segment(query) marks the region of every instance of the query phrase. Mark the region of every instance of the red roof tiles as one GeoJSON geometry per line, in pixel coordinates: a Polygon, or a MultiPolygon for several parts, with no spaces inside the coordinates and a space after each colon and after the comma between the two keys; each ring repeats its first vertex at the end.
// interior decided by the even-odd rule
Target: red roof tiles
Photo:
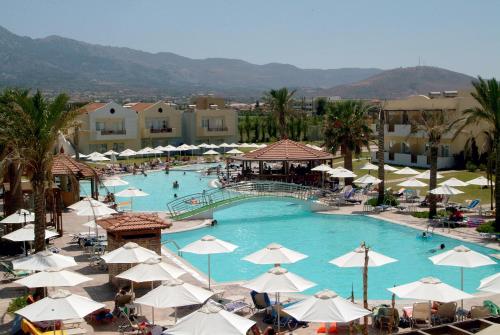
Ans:
{"type": "Polygon", "coordinates": [[[146,230],[163,229],[171,227],[172,224],[169,221],[162,219],[155,214],[135,213],[121,213],[123,214],[114,215],[108,218],[97,220],[97,224],[109,232],[120,232],[127,231],[146,230]]]}
{"type": "Polygon", "coordinates": [[[139,102],[134,104],[130,106],[130,108],[138,112],[141,112],[147,109],[155,104],[156,103],[151,103],[139,102]]]}
{"type": "Polygon", "coordinates": [[[300,143],[288,139],[284,139],[262,148],[235,158],[236,160],[271,161],[298,161],[321,160],[325,160],[332,159],[334,156],[327,152],[317,150],[300,143]]]}
{"type": "Polygon", "coordinates": [[[87,165],[79,162],[64,154],[58,154],[54,156],[52,168],[52,175],[74,175],[77,177],[91,177],[99,175],[94,169],[87,165]]]}
{"type": "Polygon", "coordinates": [[[106,103],[95,102],[84,105],[79,109],[80,113],[85,113],[92,112],[106,105],[106,103]]]}

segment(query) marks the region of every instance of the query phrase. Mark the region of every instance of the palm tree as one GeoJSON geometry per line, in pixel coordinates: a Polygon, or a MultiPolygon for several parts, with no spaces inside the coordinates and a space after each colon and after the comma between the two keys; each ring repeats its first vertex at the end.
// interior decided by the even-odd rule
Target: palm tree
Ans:
{"type": "Polygon", "coordinates": [[[238,123],[238,127],[239,139],[240,143],[243,143],[244,142],[243,138],[244,126],[242,121],[240,119],[238,123]]]}
{"type": "Polygon", "coordinates": [[[285,139],[288,137],[287,130],[287,120],[292,109],[292,100],[295,90],[289,92],[287,88],[285,87],[277,90],[273,89],[266,93],[264,97],[265,102],[270,108],[272,112],[278,120],[278,124],[280,139],[285,139]]]}
{"type": "Polygon", "coordinates": [[[35,221],[35,234],[34,247],[37,252],[45,249],[44,232],[46,221],[46,191],[50,188],[52,180],[51,170],[53,159],[53,152],[59,132],[66,130],[77,115],[76,111],[67,109],[69,97],[63,94],[57,96],[51,103],[41,96],[39,91],[31,97],[27,90],[12,90],[9,99],[0,106],[0,143],[13,147],[13,154],[22,162],[26,172],[30,179],[33,190],[35,221]]]}
{"type": "MultiPolygon", "coordinates": [[[[353,166],[352,162],[353,154],[359,155],[363,147],[369,148],[370,135],[372,131],[366,120],[369,112],[374,107],[358,100],[345,100],[328,104],[327,113],[324,120],[323,130],[327,148],[334,154],[340,149],[344,159],[344,167],[352,172],[353,166]]],[[[352,184],[352,178],[346,178],[346,184],[352,184]]]]}
{"type": "Polygon", "coordinates": [[[252,123],[250,116],[247,114],[244,119],[243,126],[246,136],[246,138],[247,142],[251,142],[251,132],[253,124],[252,123]]]}
{"type": "Polygon", "coordinates": [[[377,143],[378,147],[377,155],[378,167],[378,177],[381,181],[378,186],[378,198],[377,203],[381,205],[384,201],[385,193],[385,171],[384,167],[385,163],[384,152],[385,130],[385,112],[382,105],[378,107],[378,139],[377,143]]]}
{"type": "Polygon", "coordinates": [[[478,107],[471,108],[464,111],[464,115],[467,117],[466,124],[478,123],[482,121],[488,125],[489,131],[492,135],[493,139],[493,147],[496,154],[495,161],[495,209],[496,207],[495,223],[494,227],[497,232],[500,232],[500,211],[498,210],[500,205],[500,83],[494,78],[488,80],[478,77],[478,80],[471,82],[475,90],[471,94],[478,103],[478,107]]]}

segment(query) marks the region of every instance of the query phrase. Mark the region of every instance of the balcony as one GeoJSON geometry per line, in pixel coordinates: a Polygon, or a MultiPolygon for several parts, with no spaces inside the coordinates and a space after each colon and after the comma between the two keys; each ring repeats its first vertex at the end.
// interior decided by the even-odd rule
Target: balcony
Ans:
{"type": "MultiPolygon", "coordinates": [[[[417,155],[418,154],[392,152],[392,153],[385,151],[384,154],[384,160],[386,164],[392,164],[404,166],[411,166],[416,167],[429,168],[429,163],[428,156],[423,154],[417,155]]],[[[439,156],[437,164],[439,169],[446,169],[453,168],[455,164],[455,161],[453,157],[443,157],[439,156]]],[[[373,162],[377,162],[377,152],[371,152],[371,157],[373,162]]]]}
{"type": "Polygon", "coordinates": [[[410,135],[411,133],[411,125],[407,124],[389,124],[385,125],[385,131],[388,136],[398,136],[405,137],[410,135]]]}
{"type": "Polygon", "coordinates": [[[153,134],[162,133],[170,133],[174,130],[172,128],[168,128],[169,127],[165,128],[151,128],[150,127],[149,132],[153,134]]]}
{"type": "Polygon", "coordinates": [[[126,131],[125,129],[117,130],[113,130],[104,129],[100,130],[100,135],[126,135],[126,131]]]}
{"type": "Polygon", "coordinates": [[[210,127],[204,128],[209,132],[224,132],[228,131],[228,127],[223,126],[221,127],[210,127]]]}

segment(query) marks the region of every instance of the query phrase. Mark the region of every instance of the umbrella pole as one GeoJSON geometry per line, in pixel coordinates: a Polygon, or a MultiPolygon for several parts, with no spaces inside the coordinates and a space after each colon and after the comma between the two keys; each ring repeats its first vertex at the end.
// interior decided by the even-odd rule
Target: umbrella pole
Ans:
{"type": "Polygon", "coordinates": [[[276,298],[277,315],[278,331],[278,335],[280,332],[280,304],[279,300],[280,300],[279,292],[276,293],[277,299],[276,298]]]}
{"type": "MultiPolygon", "coordinates": [[[[463,292],[464,288],[464,269],[465,268],[461,267],[461,289],[463,292]]],[[[461,308],[463,311],[463,298],[461,301],[461,308]]]]}
{"type": "Polygon", "coordinates": [[[174,313],[175,323],[177,323],[177,307],[174,308],[174,313]]]}
{"type": "MultiPolygon", "coordinates": [[[[154,308],[152,305],[152,320],[153,326],[155,322],[154,321],[154,308]]],[[[151,289],[152,291],[154,287],[154,283],[152,280],[151,282],[151,289]]]]}
{"type": "Polygon", "coordinates": [[[210,258],[210,254],[208,254],[208,289],[211,290],[211,271],[210,267],[211,269],[210,258]]]}

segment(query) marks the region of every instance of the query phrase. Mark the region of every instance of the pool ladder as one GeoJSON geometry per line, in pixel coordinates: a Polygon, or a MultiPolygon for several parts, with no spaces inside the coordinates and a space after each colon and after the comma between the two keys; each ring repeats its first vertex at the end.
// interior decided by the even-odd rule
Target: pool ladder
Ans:
{"type": "Polygon", "coordinates": [[[169,243],[174,245],[177,250],[177,255],[181,257],[183,257],[182,255],[182,251],[179,250],[181,249],[180,247],[175,240],[164,240],[166,241],[162,241],[161,244],[164,245],[169,244],[169,243]]]}

